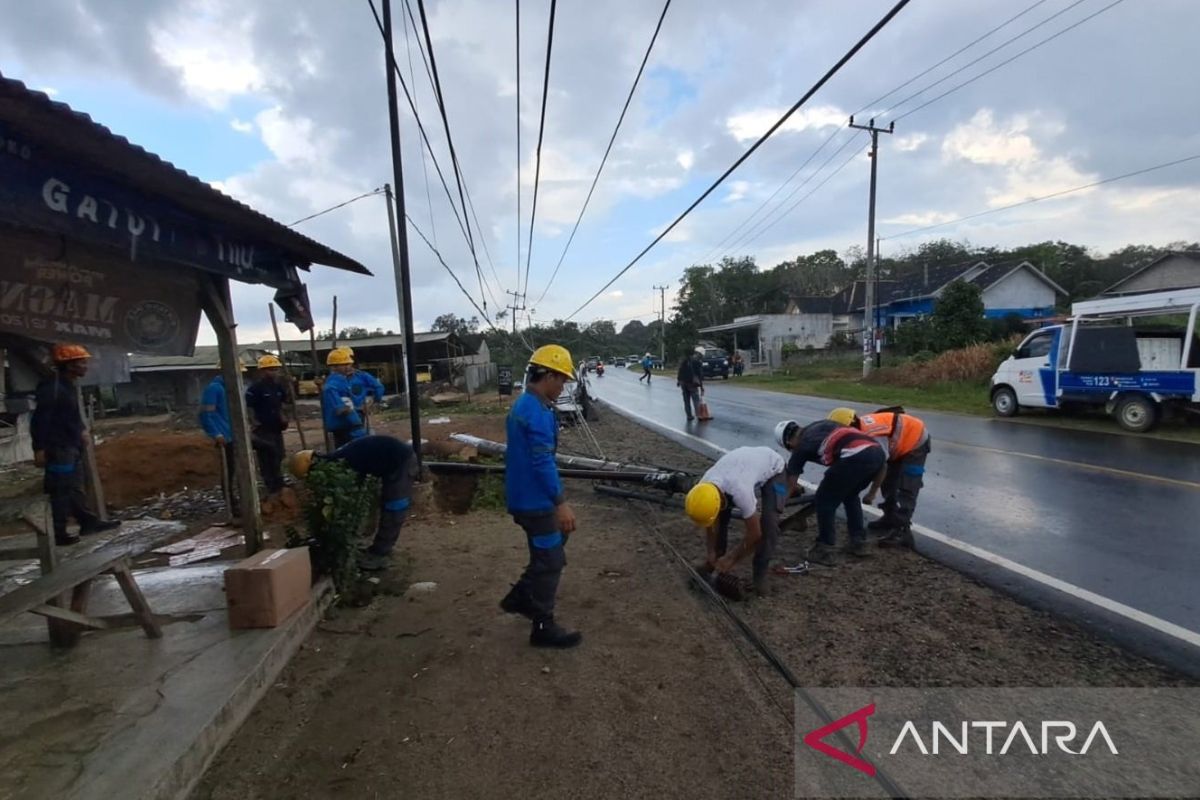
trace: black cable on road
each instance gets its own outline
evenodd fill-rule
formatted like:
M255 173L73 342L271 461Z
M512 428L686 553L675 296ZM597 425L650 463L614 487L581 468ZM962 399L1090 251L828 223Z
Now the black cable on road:
M646 503L646 509L651 528L662 547L670 553L685 571L691 581L700 588L710 602L732 622L746 639L804 701L815 714L826 724L834 723L834 718L815 697L810 694L790 668L742 617L736 613L716 590L670 542L650 516L651 507ZM908 796L900 786L878 765L874 765L876 770L874 779L891 798L904 798ZM852 742L843 728L834 733L848 752L858 752L858 742Z
M911 0L900 0L848 51L786 112L707 189L649 244L611 279L565 319L569 321L598 297L639 261L720 185L824 85L908 4Z
M666 0L654 31L608 144L575 223L549 281L536 302L535 307L546 296L560 269L590 202L602 171L613 147L614 143L640 81L649 57L653 49L672 0Z
M530 266L540 178L540 158L544 134L544 127L547 103L556 7L557 0L551 0L550 7L541 109L538 139L536 148L535 169L535 176L528 244L526 251L526 262L524 288L518 287L523 295L527 293L530 271Z

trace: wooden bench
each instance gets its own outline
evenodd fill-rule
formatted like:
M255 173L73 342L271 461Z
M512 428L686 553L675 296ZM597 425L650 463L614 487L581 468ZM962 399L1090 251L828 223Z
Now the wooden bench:
M59 561L50 572L0 597L0 627L24 613L33 613L47 618L51 643L62 646L73 646L84 630L100 630L140 625L149 638L161 638L161 629L130 569L130 560L162 543L153 539L144 539L136 542L114 542L86 555ZM98 616L87 614L92 581L105 574L113 575L133 613Z

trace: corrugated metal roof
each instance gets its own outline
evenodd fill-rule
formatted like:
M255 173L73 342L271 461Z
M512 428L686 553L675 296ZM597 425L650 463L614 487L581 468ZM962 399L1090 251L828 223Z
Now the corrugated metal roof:
M371 336L339 340L339 346L349 345L351 348L389 346L404 346L404 336L397 334L391 335ZM414 333L414 344L421 344L446 340L453 335L449 332L440 332L420 332ZM311 348L310 341L305 338L295 340L284 340L280 342L284 351L293 352L297 351L308 352ZM318 339L315 346L320 353L331 349L331 342L327 339ZM274 341L262 342L260 346L267 349L276 350Z
M91 169L131 187L166 198L200 217L221 222L282 249L295 257L299 265L320 264L366 275L373 274L359 262L295 231L240 202L95 121L90 116L0 73L0 120L10 131L40 141L85 164Z

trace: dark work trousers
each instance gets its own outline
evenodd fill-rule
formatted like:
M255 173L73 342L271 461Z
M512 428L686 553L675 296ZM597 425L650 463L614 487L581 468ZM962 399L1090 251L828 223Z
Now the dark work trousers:
M844 507L851 541L865 541L866 535L862 507L859 495L871 484L874 477L885 463L886 457L881 447L872 446L851 456L842 458L827 468L815 494L815 507L818 525L818 542L831 546L836 544L835 527L836 512L839 505Z
M566 538L559 530L554 511L537 514L514 514L513 518L526 534L529 553L529 562L516 586L517 591L523 590L530 599L534 612L534 623L553 620L556 593L562 571L566 564L565 549Z
M268 495L276 494L284 488L282 465L285 449L282 432L257 429L252 432L251 440L254 452L257 459L261 476Z
M66 537L69 518L74 517L79 524L81 533L86 533L99 522L99 518L88 508L83 486L83 467L80 448L49 448L45 451L46 463L44 477L44 492L49 496L55 537Z
M696 413L697 415L701 399L698 387L682 387L683 402L685 411L686 418L691 421Z
M411 491L416 467L415 458L411 458L394 472L381 478L379 522L373 542L368 548L368 552L374 555L383 556L389 555L395 547L410 504Z
M779 518L787 499L787 484L785 475L781 473L764 483L760 490L760 499L761 513L760 519L761 535L753 560L753 577L756 582L766 576L771 558L775 549L779 532ZM732 515L731 503L727 499L718 518L717 547L718 558L726 553L728 545L728 531Z
M331 432L335 443L335 448L340 448L351 441L355 438L354 433L361 431L361 428L348 428Z
M217 446L223 449L224 457L224 468L226 472L226 480L228 495L223 497L232 517L240 516L240 505L238 495L238 490L234 444L229 440L222 445ZM221 488L225 491L226 485Z
M881 487L883 498L883 519L900 527L910 525L916 505L917 498L922 487L926 460L931 450L930 442L926 440L924 444L897 460L888 463L886 476Z
M643 367L643 375L638 378L639 382L644 379L649 383L652 377L652 373L650 369Z

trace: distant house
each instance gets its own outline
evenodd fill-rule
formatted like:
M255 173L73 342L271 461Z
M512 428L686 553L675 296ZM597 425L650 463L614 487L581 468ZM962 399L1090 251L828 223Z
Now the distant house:
M979 261L923 269L920 273L896 280L882 280L878 282L877 317L880 327L895 327L905 320L931 314L935 303L947 286L956 281L964 281L980 287L986 318L1001 318L1014 314L1027 319L1052 316L1058 298L1068 295L1064 289L1027 261L991 264ZM862 332L865 306L865 281L857 281L834 296L834 331Z
M786 313L754 315L735 318L734 322L698 329L701 334L725 333L731 337L734 348L751 354L751 362L775 366L781 365L783 346L790 345L802 349L825 349L833 332L832 297L797 297L790 299Z
M218 348L214 346L196 346L192 356L159 356L140 354L129 354L129 382L116 384L113 388L117 408L138 411L150 408L172 411L198 406L204 389L218 372ZM239 347L239 359L248 370L254 370L258 356L265 354L267 350L254 346Z
M1165 254L1105 290L1102 296L1116 296L1177 289L1200 287L1200 251L1172 251Z

